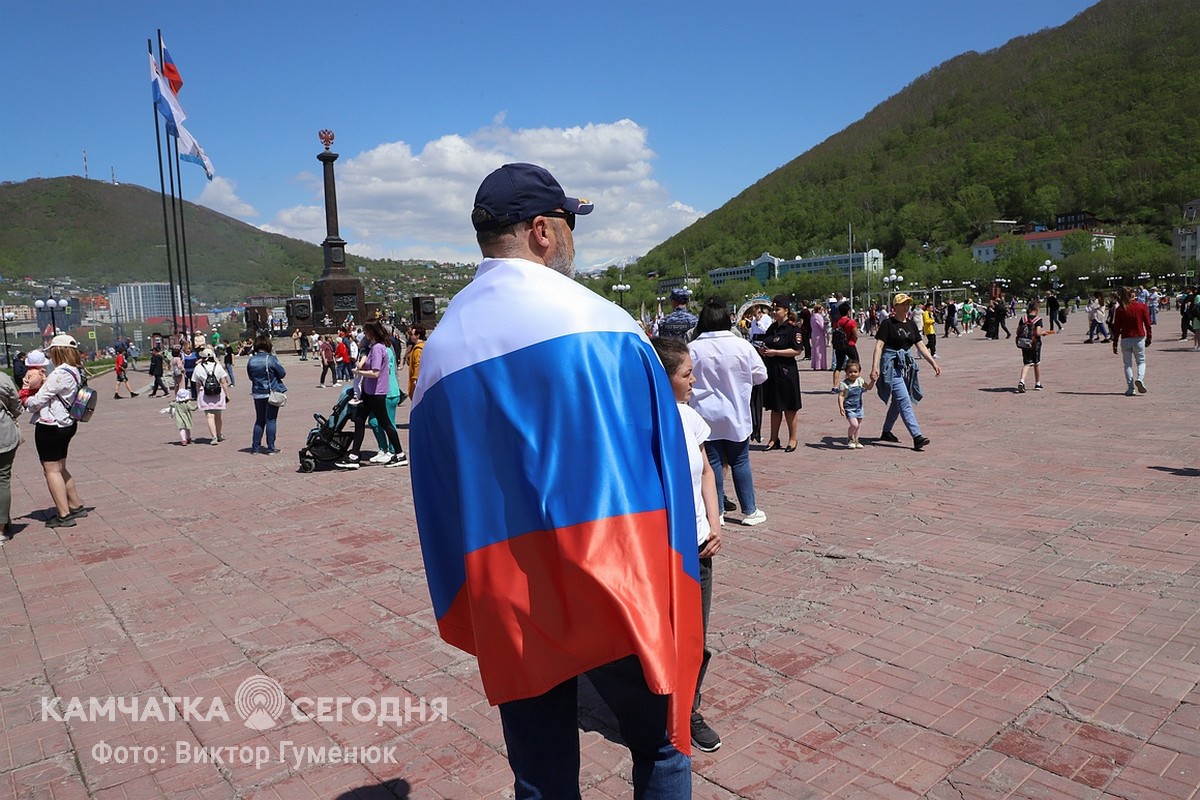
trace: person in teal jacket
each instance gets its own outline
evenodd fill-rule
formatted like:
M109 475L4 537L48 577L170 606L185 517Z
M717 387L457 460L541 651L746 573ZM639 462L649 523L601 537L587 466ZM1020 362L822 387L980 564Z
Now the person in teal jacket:
M397 409L405 396L400 387L397 375L397 359L394 344L388 347L387 352L389 367L389 380L388 389L385 399L385 406L388 417L394 421ZM368 416L368 424L374 433L378 446L378 451L375 456L368 460L373 463L383 463L391 459L392 451L391 446L376 417Z

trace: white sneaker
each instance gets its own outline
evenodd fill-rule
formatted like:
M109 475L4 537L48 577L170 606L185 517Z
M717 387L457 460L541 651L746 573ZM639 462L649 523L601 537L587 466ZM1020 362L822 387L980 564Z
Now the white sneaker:
M1142 379L1138 378L1140 379L1136 379L1134 383L1138 393L1143 394L1147 393L1148 389Z
M384 451L380 451L374 456L368 459L369 463L376 464L383 464L388 462L391 460L392 454Z
M409 462L408 457L405 453L400 453L391 456L388 462L384 464L385 468L394 467L408 466Z
M754 512L746 516L742 519L741 524L745 526L755 526L764 523L767 518L765 512L759 509Z

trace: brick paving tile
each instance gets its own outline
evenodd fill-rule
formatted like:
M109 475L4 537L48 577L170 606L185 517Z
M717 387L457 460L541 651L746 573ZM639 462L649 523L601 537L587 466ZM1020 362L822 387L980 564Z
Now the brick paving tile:
M1150 394L1124 398L1120 362L1106 349L1080 346L1078 314L1044 351L1046 391L1016 395L1017 348L975 336L938 340L944 375L927 378L918 415L932 443L923 453L877 442L882 406L868 403L863 452L831 448L843 431L824 378L802 368L805 406L799 417L802 447L794 454L751 452L757 493L769 522L753 529L731 524L716 569L704 711L724 745L693 760L696 798L968 798L1200 798L1200 684L1200 462L1185 403L1200 356L1162 342L1149 349ZM317 369L285 354L293 392L280 417L280 455L249 455L250 403L240 382L225 418L227 444L179 448L156 400L105 404L72 442L71 466L90 514L73 528L49 530L41 522L50 504L31 440L18 450L13 476L15 538L0 548L0 798L244 798L512 797L498 714L484 698L474 659L439 641L423 576L406 470L299 473L296 456L316 412L327 413L333 395L315 388ZM631 764L608 712L585 684L581 686L581 782L588 797L629 797ZM43 699L68 698L174 698L175 719L56 719L43 713ZM289 702L328 696L426 708L421 719L292 719ZM235 701L243 682L258 676L279 682L285 705L266 731L248 729ZM395 763L295 763L278 757L286 741L293 748L394 748ZM270 763L178 763L176 746L191 754L207 748L267 748ZM158 764L98 762L104 746L165 748ZM228 718L184 719L185 698L221 699ZM429 701L444 697L447 719L431 718ZM409 408L399 410L403 438Z

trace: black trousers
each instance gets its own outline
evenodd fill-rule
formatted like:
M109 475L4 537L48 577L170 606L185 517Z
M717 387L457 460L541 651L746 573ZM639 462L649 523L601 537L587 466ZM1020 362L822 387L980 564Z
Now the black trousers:
M355 416L355 423L353 444L351 450L356 455L360 454L361 447L365 434L366 423L368 416L374 416L396 454L400 454L404 452L399 440L398 432L393 421L387 413L385 395L377 395L363 394L361 398L362 402Z

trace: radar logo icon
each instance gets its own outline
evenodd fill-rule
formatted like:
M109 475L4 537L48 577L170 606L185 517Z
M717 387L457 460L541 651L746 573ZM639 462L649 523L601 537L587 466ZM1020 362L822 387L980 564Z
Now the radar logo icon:
M260 675L247 678L237 688L234 699L235 709L244 721L244 726L259 731L267 730L273 727L285 709L287 700L281 684L269 677Z

